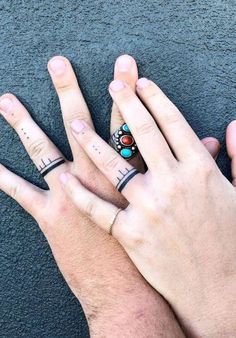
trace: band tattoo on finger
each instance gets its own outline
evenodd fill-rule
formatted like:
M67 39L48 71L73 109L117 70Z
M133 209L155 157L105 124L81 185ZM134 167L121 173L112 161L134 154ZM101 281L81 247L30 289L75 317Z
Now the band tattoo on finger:
M62 164L65 163L65 159L63 157L59 157L53 160L52 160L49 158L45 159L47 160L41 159L41 163L38 168L39 171L42 176L44 177L50 172L57 167Z
M123 192L122 191L130 180L135 176L140 173L134 168L131 169L125 168L125 170L124 172L120 170L119 171L119 176L117 176L118 184L117 182L116 188L119 192Z
M138 174L139 174L139 171L134 168L130 169L129 169L126 167L124 171L118 170L118 174L119 173L117 177L118 182L116 186L116 188L119 192L123 192L122 191L131 179ZM92 147L94 151L98 152L98 154L101 154L101 152L98 147L93 144Z

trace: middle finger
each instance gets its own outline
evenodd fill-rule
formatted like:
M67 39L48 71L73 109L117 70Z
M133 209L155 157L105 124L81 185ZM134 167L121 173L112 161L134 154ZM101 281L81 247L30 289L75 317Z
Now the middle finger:
M156 168L161 166L165 168L174 166L177 162L172 153L165 139L160 131L151 115L130 87L123 81L116 80L110 83L109 89L111 96L118 106L135 139L142 156L150 170L156 170ZM154 146L156 151L152 151Z
M49 61L48 65L48 69L51 77L59 99L66 131L69 142L75 163L82 160L82 159L88 161L88 159L85 154L75 141L70 132L70 127L71 121L75 119L75 118L85 120L93 129L93 124L89 110L80 88L74 72L69 60L64 57L60 56L55 56Z

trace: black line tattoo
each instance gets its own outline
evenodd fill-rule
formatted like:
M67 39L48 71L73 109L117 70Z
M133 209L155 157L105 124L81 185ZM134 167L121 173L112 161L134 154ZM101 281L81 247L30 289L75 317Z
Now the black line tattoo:
M38 169L41 175L44 177L50 172L57 167L62 164L66 162L65 161L63 157L59 157L53 160L52 160L49 158L46 160L41 159L41 164L40 164Z
M132 178L138 174L139 174L138 170L137 170L134 168L131 169L125 168L125 172L122 172L120 169L119 172L121 175L121 177L117 177L118 181L117 186L116 184L116 189L120 192L124 189L127 184Z

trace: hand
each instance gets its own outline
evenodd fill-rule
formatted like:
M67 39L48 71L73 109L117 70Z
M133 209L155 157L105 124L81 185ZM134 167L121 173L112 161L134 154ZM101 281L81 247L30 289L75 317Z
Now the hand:
M75 118L82 118L93 128L89 110L84 100L72 68L68 60L62 57L55 57L49 63L48 68L59 97L66 130L73 155L74 162L67 162L61 153L31 118L29 114L16 97L11 94L6 94L1 97L0 104L1 113L9 124L15 129L31 158L44 177L49 186L49 191L43 191L9 171L4 166L0 165L0 188L21 204L23 208L35 218L50 244L53 254L64 277L72 291L82 304L89 323L91 337L146 337L147 329L151 337L164 334L171 337L183 337L182 333L176 320L166 302L143 279L115 239L96 227L88 218L83 216L65 195L58 178L62 172L67 171L75 175L90 189L119 206L126 206L126 201L113 187L97 169L74 139L70 132L70 123ZM131 64L129 69L124 70L124 66L120 67L120 58L116 61L114 77L125 80L134 88L138 77L137 66L134 59L128 57ZM114 103L111 128L114 130L123 121L116 105ZM216 152L219 145L212 139ZM142 162L136 162L137 166L142 167Z
M117 238L147 281L169 301L189 337L234 337L236 330L235 314L236 310L236 223L236 190L221 173L214 161L177 108L151 80L141 79L137 82L137 96L126 83L119 81L112 82L109 88L111 96L118 106L134 137L148 168L146 175L139 174L110 147L83 121L76 121L72 123L74 137L95 164L114 186L119 188L130 204L125 210L120 211L112 204L101 199L88 190L72 175L65 173L60 177L67 193L78 207L104 230L109 231L110 227L106 220L114 219L112 231L114 237ZM229 127L227 141L229 153L233 160L233 177L236 175L235 163L236 155L236 128L234 123Z

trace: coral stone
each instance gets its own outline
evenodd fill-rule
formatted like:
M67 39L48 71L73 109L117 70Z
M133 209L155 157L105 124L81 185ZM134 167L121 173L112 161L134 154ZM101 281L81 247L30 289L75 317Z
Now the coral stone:
M123 145L130 146L132 145L134 141L132 136L126 135L124 136L122 136L120 140Z

